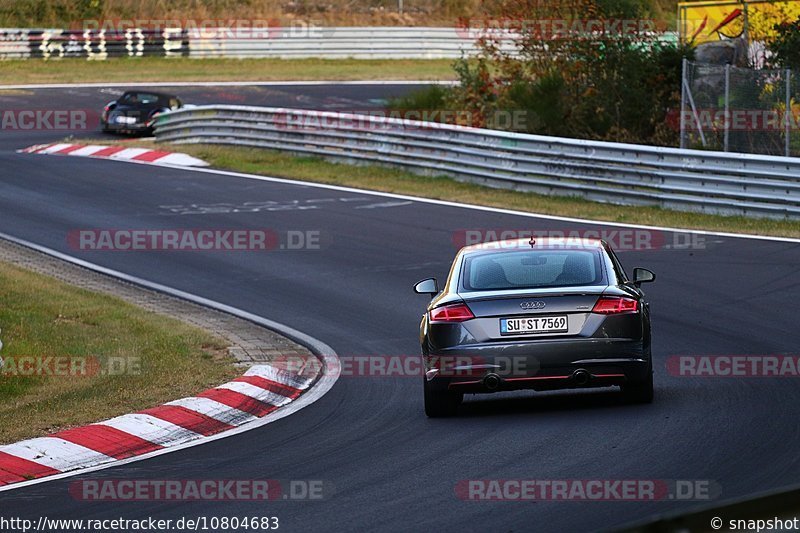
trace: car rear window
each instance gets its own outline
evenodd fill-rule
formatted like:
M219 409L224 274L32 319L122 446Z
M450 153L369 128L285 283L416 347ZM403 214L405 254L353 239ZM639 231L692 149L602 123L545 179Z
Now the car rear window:
M144 105L156 103L159 99L159 95L148 93L139 92L135 93L128 93L124 95L121 100L121 103L126 104L144 104Z
M598 285L603 283L603 279L600 254L594 251L574 250L528 250L491 253L465 257L463 289L470 291L557 287L567 286Z

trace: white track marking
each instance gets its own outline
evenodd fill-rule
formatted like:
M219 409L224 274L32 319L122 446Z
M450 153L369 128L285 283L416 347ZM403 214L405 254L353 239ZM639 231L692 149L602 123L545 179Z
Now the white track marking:
M258 365L252 367L245 372L245 376L258 376L267 379L299 389L303 390L308 387L310 380L297 376L288 374L284 371L268 365Z
M89 156L95 153L104 149L108 148L108 146L100 145L88 145L71 152L67 155L78 156Z
M51 154L70 147L74 145L67 143L57 143L38 150L34 153L41 154Z
M209 163L183 153L171 153L158 159L157 163L161 165L190 166L209 166Z
M101 422L99 425L109 426L158 445L165 446L197 438L202 435L162 419L146 414L138 414L125 415Z
M129 160L141 155L152 151L153 150L142 148L125 148L125 149L110 155L109 159Z
M290 398L278 394L245 382L230 382L219 386L218 388L230 390L247 396L262 402L277 406L281 406L291 402Z
M77 444L55 437L39 437L0 447L0 451L61 471L70 470L116 460L111 457Z
M193 397L191 398L185 398L169 402L164 405L172 405L181 406L193 411L200 413L230 425L237 426L250 421L257 419L257 417L229 406L208 398Z

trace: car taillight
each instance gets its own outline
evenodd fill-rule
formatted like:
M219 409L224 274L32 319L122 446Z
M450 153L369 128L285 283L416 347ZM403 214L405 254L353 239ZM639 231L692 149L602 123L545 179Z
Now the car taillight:
M595 305L592 311L593 313L606 314L633 313L638 311L638 300L624 297L601 297Z
M447 305L433 309L429 312L430 322L446 323L448 322L452 323L461 322L474 318L473 314L467 305L462 303Z

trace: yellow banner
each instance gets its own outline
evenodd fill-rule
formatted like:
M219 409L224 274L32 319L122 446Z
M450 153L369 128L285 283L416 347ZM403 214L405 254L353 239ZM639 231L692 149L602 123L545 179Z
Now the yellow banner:
M775 36L774 26L782 22L791 22L800 17L800 1L791 0L774 2L742 2L734 1L712 2L679 2L679 29L681 42L697 44L739 37L743 34L746 20L750 41L765 41Z

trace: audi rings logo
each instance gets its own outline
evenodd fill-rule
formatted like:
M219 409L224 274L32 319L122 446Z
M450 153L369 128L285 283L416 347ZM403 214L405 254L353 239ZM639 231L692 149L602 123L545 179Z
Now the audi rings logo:
M544 301L527 301L520 304L521 309L526 310L534 310L541 309L545 308L546 304Z

